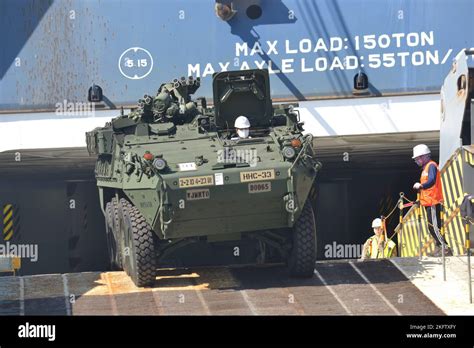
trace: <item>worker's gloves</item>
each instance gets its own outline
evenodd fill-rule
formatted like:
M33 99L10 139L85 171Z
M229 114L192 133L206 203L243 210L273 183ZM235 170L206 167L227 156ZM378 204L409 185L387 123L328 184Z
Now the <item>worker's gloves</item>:
M423 187L422 186L421 184L417 182L417 184L416 182L413 186L413 189L418 190L419 190Z

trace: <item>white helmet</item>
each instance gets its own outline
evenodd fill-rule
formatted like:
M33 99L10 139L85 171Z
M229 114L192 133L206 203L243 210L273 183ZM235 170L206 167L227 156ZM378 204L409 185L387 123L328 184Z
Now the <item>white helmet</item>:
M375 228L382 227L382 220L379 218L377 218L373 220L372 224L372 228Z
M412 159L414 159L417 157L431 153L430 149L424 144L418 144L420 145L416 145L413 149L413 155Z
M234 125L235 128L241 129L250 128L250 123L247 117L244 116L240 116L236 118Z

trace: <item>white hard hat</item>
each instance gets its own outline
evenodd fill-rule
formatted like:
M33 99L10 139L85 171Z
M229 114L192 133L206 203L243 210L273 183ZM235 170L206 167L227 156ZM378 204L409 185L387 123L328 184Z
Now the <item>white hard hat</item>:
M372 228L375 228L382 227L382 220L379 218L377 218L373 220L372 224Z
M430 154L431 152L427 145L423 144L418 144L420 145L416 145L413 149L413 157L411 158L415 159L415 158L423 155Z
M250 123L247 117L243 116L240 116L236 118L235 122L234 127L237 128L241 129L250 128Z

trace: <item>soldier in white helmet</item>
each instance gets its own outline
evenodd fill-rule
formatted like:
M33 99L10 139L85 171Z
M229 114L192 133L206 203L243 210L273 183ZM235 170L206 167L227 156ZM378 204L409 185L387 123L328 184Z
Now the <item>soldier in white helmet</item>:
M392 241L388 239L385 232L383 228L383 221L379 218L375 218L372 223L372 226L374 234L372 237L368 238L364 245L362 254L361 258L362 260L370 258L375 259L395 257L397 256L396 244Z
M249 138L249 135L250 123L247 117L241 115L236 118L234 125L238 137L233 137L232 140L243 139Z

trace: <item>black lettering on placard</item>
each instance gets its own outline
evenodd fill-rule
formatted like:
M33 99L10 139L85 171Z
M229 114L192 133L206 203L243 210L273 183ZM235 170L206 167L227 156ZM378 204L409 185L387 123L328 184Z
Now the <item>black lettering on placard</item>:
M200 190L187 190L186 193L186 199L188 200L192 200L209 199L210 197L210 193L209 189L204 189Z
M262 182L260 183L250 183L249 186L249 193L254 193L267 192L271 191L271 183L269 182Z

